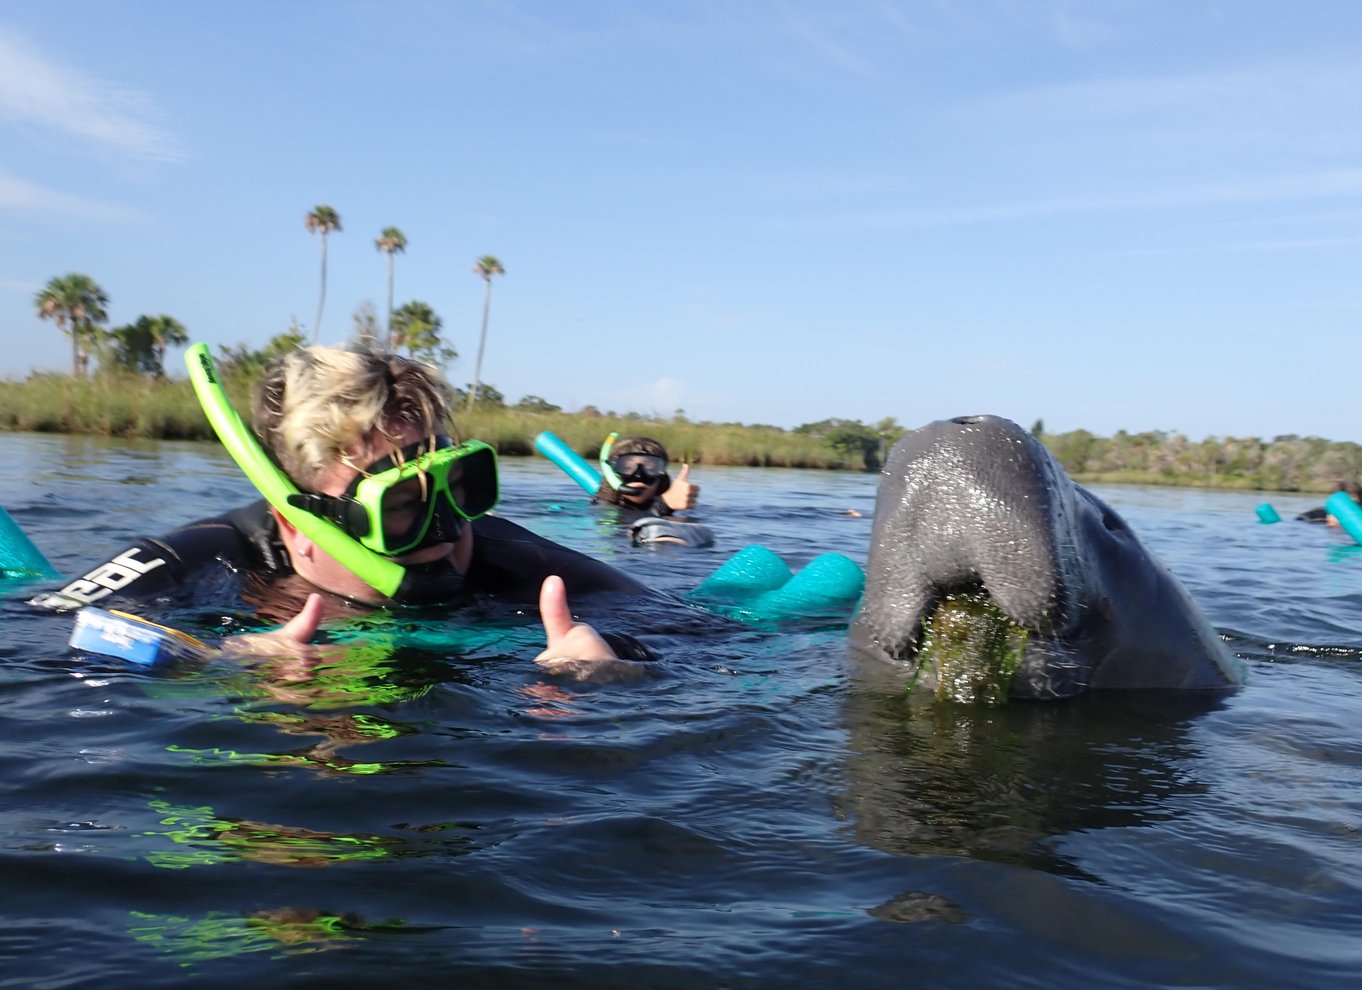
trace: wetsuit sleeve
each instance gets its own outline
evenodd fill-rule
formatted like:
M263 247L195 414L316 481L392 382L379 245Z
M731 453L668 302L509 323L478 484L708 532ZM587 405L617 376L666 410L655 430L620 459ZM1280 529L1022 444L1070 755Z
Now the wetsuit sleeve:
M618 658L629 660L640 661L655 661L661 658L639 640L631 635L611 632L599 632L599 634L611 648Z
M87 571L57 591L41 594L32 599L32 604L55 609L66 609L99 602L112 596L122 599L144 599L152 597L171 587L183 579L185 569L183 560L168 544L155 539L143 539L122 550Z
M612 566L540 536L504 518L487 516L473 522L474 536L473 558L467 576L469 590L489 592L515 600L537 602L540 587L547 576L556 575L563 578L569 597L600 592L615 592L627 594L652 594L649 588Z
M613 592L627 594L654 594L647 587L614 567L542 537L508 520L492 515L474 521L474 555L467 577L469 590L491 592L501 596L536 603L543 580L550 575L562 576L569 597L597 592ZM660 657L632 635L600 631L602 637L619 658L649 662Z
M261 521L259 507L262 502L223 516L197 521L158 538L145 538L120 551L89 570L57 591L40 595L32 600L33 604L56 609L67 609L108 600L144 601L184 585L196 568L220 560L242 568L270 569L279 562L272 549L267 561L260 544L269 542L257 531Z

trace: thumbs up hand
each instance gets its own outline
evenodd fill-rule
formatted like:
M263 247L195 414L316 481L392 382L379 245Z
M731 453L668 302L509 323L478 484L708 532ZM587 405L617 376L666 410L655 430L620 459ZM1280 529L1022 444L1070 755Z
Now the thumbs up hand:
M566 588L560 576L549 576L541 586L540 611L547 641L546 649L535 658L535 663L548 672L575 680L599 683L621 680L632 680L642 676L647 666L618 658L611 648L592 626L573 621L567 599Z
M689 481L690 463L685 463L681 470L661 497L664 503L674 511L680 511L693 508L697 503L700 490L700 486Z

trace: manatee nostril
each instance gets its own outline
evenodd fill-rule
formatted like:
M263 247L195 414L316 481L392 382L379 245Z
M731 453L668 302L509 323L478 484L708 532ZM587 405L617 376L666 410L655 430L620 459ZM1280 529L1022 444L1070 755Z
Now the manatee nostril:
M972 425L983 421L986 417L979 415L972 415L970 416L961 416L952 418L951 422L960 425Z

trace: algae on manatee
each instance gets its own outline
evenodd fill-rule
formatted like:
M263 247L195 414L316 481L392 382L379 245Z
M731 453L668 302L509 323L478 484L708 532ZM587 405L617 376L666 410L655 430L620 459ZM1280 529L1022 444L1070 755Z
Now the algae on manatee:
M1009 618L984 590L949 593L923 623L915 680L926 670L934 671L937 679L936 696L939 701L1000 705L1007 702L1012 679L1023 659L1028 633Z

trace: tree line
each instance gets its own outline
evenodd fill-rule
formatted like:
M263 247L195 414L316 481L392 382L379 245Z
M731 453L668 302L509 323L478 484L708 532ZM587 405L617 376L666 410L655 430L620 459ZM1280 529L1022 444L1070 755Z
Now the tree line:
M1084 480L1272 491L1328 492L1343 482L1362 479L1362 444L1288 434L1266 439L1255 437L1209 437L1196 442L1177 432L1149 431L1133 434L1123 430L1106 439L1081 429L1061 434L1038 434L1071 475Z
M1194 442L1178 432L1155 431L1099 437L1083 429L1052 435L1038 419L1030 431L1053 452L1069 473L1080 480L1284 491L1324 492L1362 476L1362 445L1282 434L1267 441L1256 437L1213 437ZM142 315L131 323L107 330L109 294L88 274L74 273L52 278L33 300L39 319L50 320L72 340L72 376L88 378L93 360L101 371L140 374L163 380L167 350L189 343L188 330L170 314ZM417 299L394 306L394 259L407 249L407 239L398 227L385 227L374 242L387 264L387 313L382 324L371 303L362 303L353 316L352 336L357 343L384 347L442 367L458 357L456 349L442 337L443 322L430 305ZM304 229L320 236L321 262L318 308L310 336L295 319L260 349L243 344L220 346L219 365L227 376L248 380L257 376L268 360L318 337L326 299L327 237L342 230L340 214L329 205L319 205L305 215ZM889 449L906 430L892 416L869 425L853 419L832 418L804 424L788 432L804 436L837 453L847 463L878 471ZM506 271L494 255L478 258L472 270L484 283L482 318L473 381L455 393L468 414L475 403L533 413L560 413L561 407L539 396L526 396L510 407L500 391L480 379L489 321L492 280ZM578 412L581 417L648 421L650 417L632 412L617 413L588 406ZM779 427L731 424L704 424L736 430L785 432ZM681 410L673 421L689 423Z
M540 396L527 395L511 405L497 388L483 383L473 415L460 415L460 426L507 454L531 454L535 435L547 428L585 452L611 429L657 436L680 456L695 463L878 470L895 442L907 431L892 417L871 424L837 417L786 428L765 424L693 421L680 409L668 417L586 406L571 412ZM1299 436L1207 438L1196 442L1181 434L1159 431L1100 437L1085 430L1051 434L1038 420L1030 431L1050 449L1070 474L1081 481L1277 491L1330 492L1343 482L1362 478L1362 444ZM0 379L0 429L182 439L206 439L210 434L188 381L163 378L146 389L128 389L119 368L102 368L94 377L36 374L19 383ZM244 345L222 348L218 366L236 402L246 402L265 363L306 341L296 326L255 350ZM463 406L471 397L471 387L455 390L456 405Z
M101 369L131 371L163 379L165 354L171 346L183 346L189 342L188 330L170 315L142 316L130 324L107 330L109 295L95 279L82 272L53 277L33 299L39 320L51 320L72 342L72 375L86 378L93 359ZM371 303L362 303L354 315L354 337L442 367L457 358L457 350L442 337L443 321L429 304L416 299L394 308L394 258L409 246L401 229L389 225L375 239L375 248L387 258L387 301L386 326L381 326ZM320 204L304 216L304 228L320 237L320 296L310 336L311 342L318 340L326 301L328 236L343 229L340 214L330 205ZM504 265L493 255L484 255L476 260L472 271L485 282L480 333L474 379L466 391L469 408L490 389L480 381L490 313L492 278L505 274ZM245 344L220 348L225 363L249 366L307 342L308 336L294 317L289 328L271 340L262 351L251 351Z
M1083 481L1275 491L1330 492L1342 483L1362 479L1362 444L1293 435L1279 435L1267 440L1255 437L1210 437L1195 442L1178 432L1152 431L1131 434L1123 429L1111 437L1100 437L1081 429L1057 434L1046 431L1042 420L1036 420L1030 430L1055 456L1071 476ZM863 459L866 470L878 470L889 449L907 431L891 418L869 425L855 420L829 419L796 427L794 432L810 434L850 458Z

